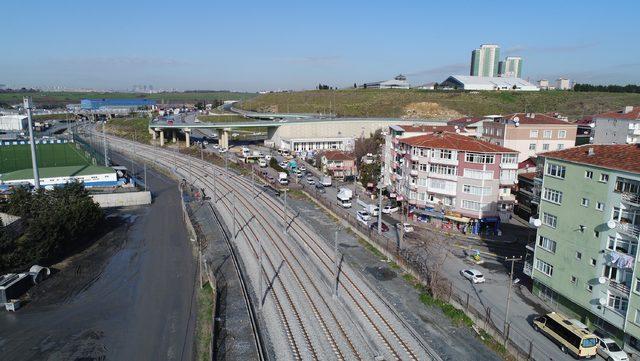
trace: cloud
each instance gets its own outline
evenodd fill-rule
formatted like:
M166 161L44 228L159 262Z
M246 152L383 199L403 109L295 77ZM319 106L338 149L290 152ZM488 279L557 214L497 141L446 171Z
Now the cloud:
M468 70L470 64L458 63L448 64L435 67L429 69L421 70L405 74L407 76L418 76L435 75L450 74L457 73L464 70Z
M342 56L307 56L303 57L299 57L289 58L285 60L292 64L302 64L320 66L333 65L337 64L342 60Z
M129 68L150 67L171 67L189 65L191 63L180 60L169 58L146 57L134 56L115 56L113 57L84 57L58 58L52 59L53 63L64 65L95 67L125 67Z
M518 53L533 52L553 52L558 53L563 52L572 52L591 48L595 47L600 44L596 42L590 42L590 43L567 45L545 46L541 47L533 46L517 45L513 47L505 49L504 53L507 55L513 55Z

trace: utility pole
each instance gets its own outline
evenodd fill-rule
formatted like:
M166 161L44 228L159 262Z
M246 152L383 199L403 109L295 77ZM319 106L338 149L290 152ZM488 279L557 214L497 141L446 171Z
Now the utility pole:
M236 198L235 189L232 188L232 204L233 208L232 215L232 229L233 235L232 233L234 244L236 243L236 211L237 213L236 206Z
M216 171L215 166L212 168L213 172L213 195L214 203L217 203L217 199L216 195L217 191L216 182Z
M263 240L261 236L259 239L259 308L260 312L262 310L263 300L263 295L264 291L263 286L264 282L263 261L263 256L264 252L263 245Z
M107 145L106 134L106 117L105 120L103 122L102 133L103 131L103 145L104 159L105 167L108 167Z
M254 175L255 177L254 171L253 164L251 167L251 173L252 189L252 190L254 197L256 192L255 188L255 184Z
M337 300L337 295L339 284L339 263L338 240L338 234L340 229L339 228L335 230L334 243L334 279L335 285L334 283L333 298Z
M40 188L40 182L38 166L36 149L35 140L33 134L32 116L31 111L32 107L31 98L26 96L23 100L23 105L27 112L28 123L30 144L31 155L33 171L34 181L34 186L36 190Z
M505 258L506 263L507 262L511 262L511 266L510 279L508 290L506 307L505 318L505 324L503 332L504 333L506 334L506 328L508 323L509 317L509 313L511 294L513 282L514 265L515 261L519 261L523 258L521 257L513 257L511 258Z
M147 183L147 172L146 163L147 162L143 163L144 171L144 190L146 191L148 190Z
M288 234L287 215L287 210L286 212L287 206L287 190L285 187L284 192L284 201L283 220L285 229L284 230L286 234Z
M382 182L383 169L382 162L381 165L381 170L379 180L378 178L379 198L378 223L377 228L379 236L381 234L382 224L381 218L382 212L382 186L383 180Z
M225 171L228 171L228 161L226 152L222 154L224 154L225 167Z

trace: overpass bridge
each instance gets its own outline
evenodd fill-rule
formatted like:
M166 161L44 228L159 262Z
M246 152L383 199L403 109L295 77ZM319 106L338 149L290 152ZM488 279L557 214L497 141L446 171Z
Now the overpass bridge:
M321 118L313 117L301 118L297 117L275 120L261 120L229 122L198 122L194 114L171 120L154 119L149 124L149 131L156 140L159 136L161 147L165 143L166 133L170 133L175 143L178 132L184 132L187 146L190 146L190 136L192 131L205 129L216 132L221 147L229 147L229 134L234 129L252 128L259 127L267 129L267 141L279 144L286 140L295 139L308 139L311 143L315 139L353 139L366 136L378 130L393 125L446 125L447 119L423 119L379 118Z

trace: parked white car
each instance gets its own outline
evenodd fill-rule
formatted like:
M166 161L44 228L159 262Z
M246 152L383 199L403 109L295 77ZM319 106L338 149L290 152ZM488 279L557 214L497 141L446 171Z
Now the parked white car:
M315 185L315 181L313 177L307 177L306 180L309 185Z
M409 233L414 231L414 229L412 225L408 223L397 223L397 225L395 225L399 228L402 227L404 233Z
M628 361L629 357L627 353L620 348L612 339L608 338L603 338L599 340L597 348L597 353L607 361Z
M364 221L365 223L371 219L371 215L367 212L363 210L359 210L361 211L357 211L356 216L357 214L357 219L361 221Z
M400 209L396 206L386 205L382 210L383 213L385 214L389 214L397 212Z
M464 269L460 271L461 275L475 284L480 283L484 283L485 279L482 273L479 271L475 269Z

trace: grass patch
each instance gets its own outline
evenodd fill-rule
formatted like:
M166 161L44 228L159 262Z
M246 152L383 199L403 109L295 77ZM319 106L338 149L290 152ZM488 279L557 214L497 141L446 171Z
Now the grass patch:
M514 356L510 354L503 344L502 344L496 340L489 334L485 330L479 329L479 335L483 343L491 349L497 353L505 360L511 361L512 360L517 360Z
M335 91L321 90L263 94L242 102L239 107L249 110L280 112L285 111L296 113L326 113L329 107L340 116L366 116L399 117L403 115L428 118L450 117L452 113L480 116L491 114L504 114L516 112L559 112L572 118L577 118L590 114L594 114L607 110L616 110L627 104L640 104L640 94L628 93L584 92L562 91L516 92L505 91L492 92L434 91L381 89L347 89ZM411 109L421 109L415 104L434 104L428 111L412 113Z
M400 270L401 268L398 264L392 261L389 264L390 268L394 269L395 270Z
M38 159L39 167L54 167L84 165L91 164L90 158L73 143L63 143L59 144L36 144L36 151ZM25 144L23 145L12 145L0 147L0 174L7 173L23 169L32 168L30 146Z
M195 359L205 361L211 360L210 347L213 338L212 327L213 307L214 303L211 286L207 283L198 293L198 309L196 329L196 355Z
M471 327L473 324L473 322L463 311L456 308L452 305L441 300L434 298L426 292L422 292L420 295L420 301L424 304L428 306L435 306L440 308L443 312L452 322L454 324L458 326L464 326Z
M135 117L137 118L117 118L109 120L106 125L106 131L111 134L127 139L139 141L137 142L148 144L152 138L152 136L149 132L149 118Z
M359 243L366 249L372 253L378 258L384 258L385 256L376 248L363 238L362 237L358 237L358 243Z
M304 199L307 197L303 191L298 189L292 189L287 192L289 197L300 200L300 199Z

